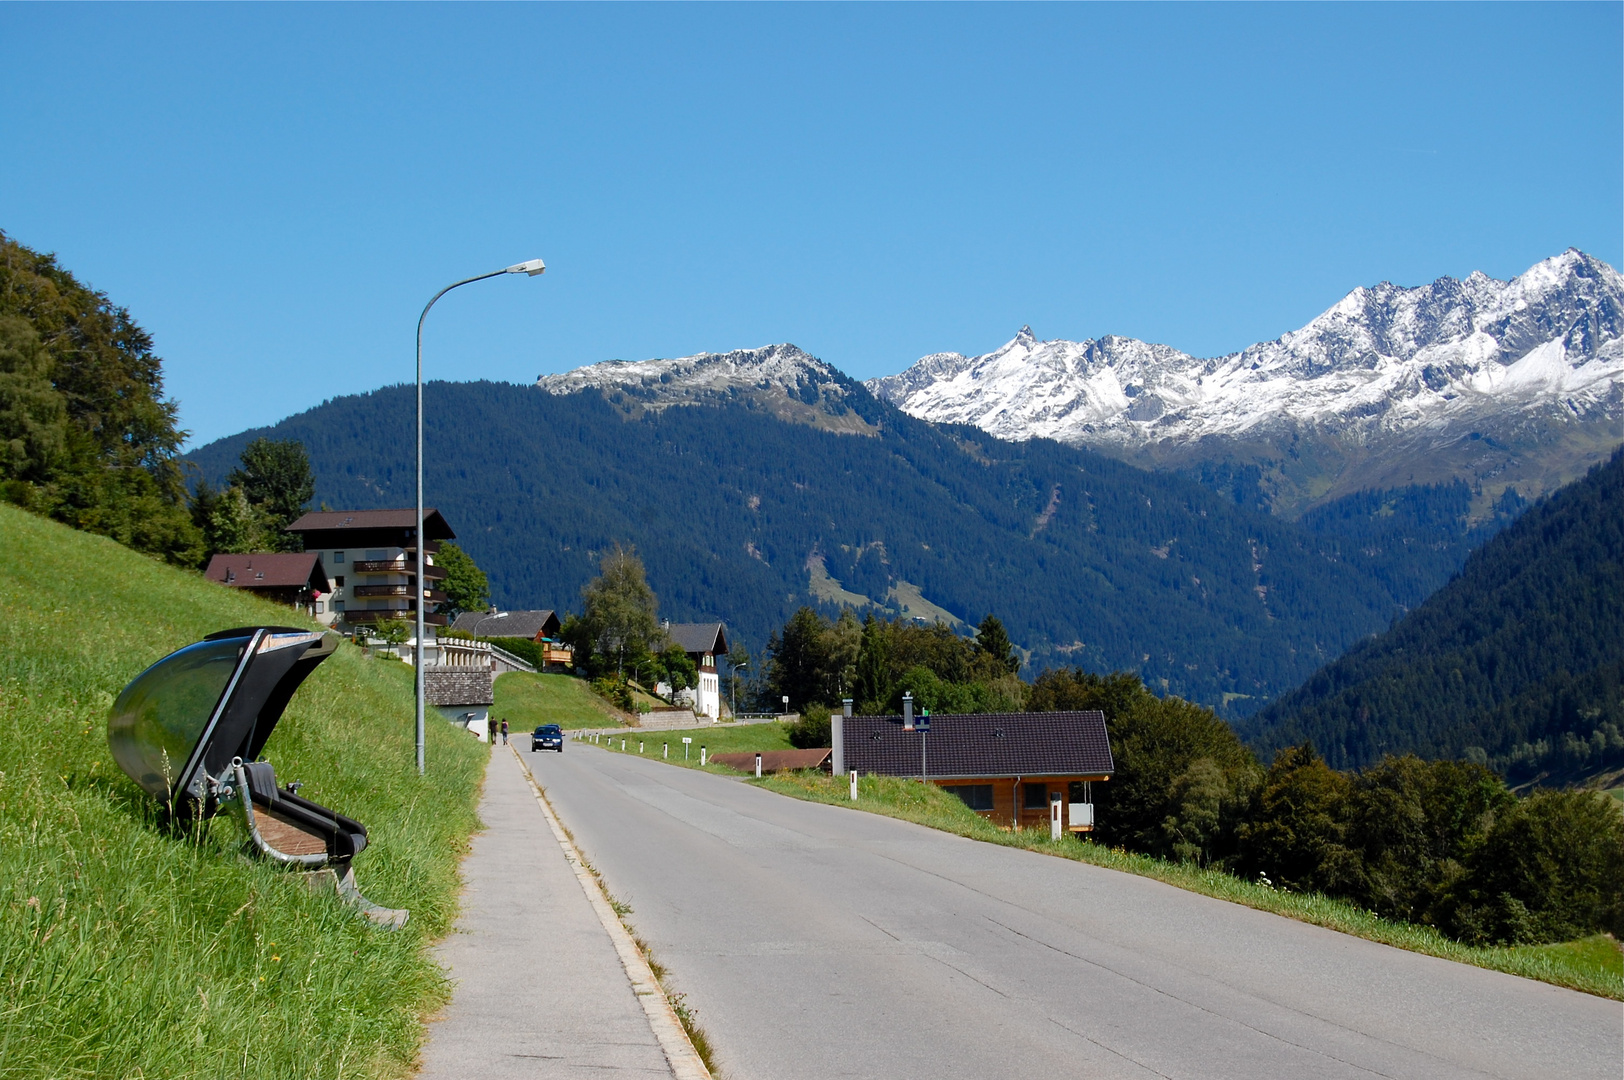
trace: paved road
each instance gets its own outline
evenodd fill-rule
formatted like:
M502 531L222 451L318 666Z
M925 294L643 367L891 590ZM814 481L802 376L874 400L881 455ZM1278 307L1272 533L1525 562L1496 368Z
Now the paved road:
M981 844L875 815L790 800L732 780L572 744L566 754L524 755L563 820L618 898L634 906L631 922L669 969L719 1050L719 1065L731 1080L848 1076L888 1078L1231 1077L1504 1077L1619 1078L1624 1067L1624 1010L1615 1002L1389 948L1084 864Z

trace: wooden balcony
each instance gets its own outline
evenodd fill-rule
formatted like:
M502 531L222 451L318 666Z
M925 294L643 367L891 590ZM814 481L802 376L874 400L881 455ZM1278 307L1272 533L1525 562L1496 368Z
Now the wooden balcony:
M358 560L349 564L352 573L387 573L402 574L410 577L415 576L415 560ZM446 575L445 569L431 565L425 567L425 578L429 580L443 580Z
M381 620L398 618L408 622L415 622L415 613L409 608L402 609L371 609L341 612L339 618L352 625L372 624ZM448 616L437 613L429 613L424 616L426 625L443 626L448 625Z
M401 583L397 584L369 585L357 585L352 587L353 594L357 597L409 597L413 594L414 588L410 583Z

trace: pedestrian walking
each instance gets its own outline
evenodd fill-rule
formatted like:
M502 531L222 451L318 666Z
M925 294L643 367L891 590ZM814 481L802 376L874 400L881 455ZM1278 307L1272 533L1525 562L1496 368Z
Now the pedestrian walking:
M509 728L508 721L504 718L501 722L501 729L502 741L505 746L508 742Z

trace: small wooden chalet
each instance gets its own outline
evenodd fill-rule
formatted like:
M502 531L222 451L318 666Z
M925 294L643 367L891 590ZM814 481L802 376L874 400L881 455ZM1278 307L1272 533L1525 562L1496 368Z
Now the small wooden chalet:
M571 671L575 665L573 648L560 642L561 622L555 610L505 611L492 610L485 612L466 612L458 615L451 625L452 630L470 634L477 638L525 638L540 645L543 664L549 670Z
M243 589L314 615L318 604L331 590L319 553L303 552L299 553L269 553L217 554L212 556L204 577L230 587Z
M554 610L512 611L492 610L487 612L466 612L459 614L451 625L452 629L479 637L520 637L539 643L548 640L556 641L561 630L561 621Z
M1050 801L1058 796L1064 811L1063 827L1077 834L1094 828L1091 783L1109 780L1114 768L1103 712L1095 711L942 715L916 719L897 716L832 717L835 771L918 778L935 783L960 797L969 807L1002 827L1041 828L1050 822Z

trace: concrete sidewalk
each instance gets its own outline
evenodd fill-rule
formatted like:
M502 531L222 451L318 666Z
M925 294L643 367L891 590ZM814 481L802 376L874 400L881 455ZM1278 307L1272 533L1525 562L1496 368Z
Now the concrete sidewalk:
M480 814L488 829L475 837L462 867L466 883L461 915L452 934L435 951L456 985L451 1004L430 1026L420 1076L428 1080L605 1076L672 1077L671 1069L611 939L550 828L514 755L499 745L490 760Z

